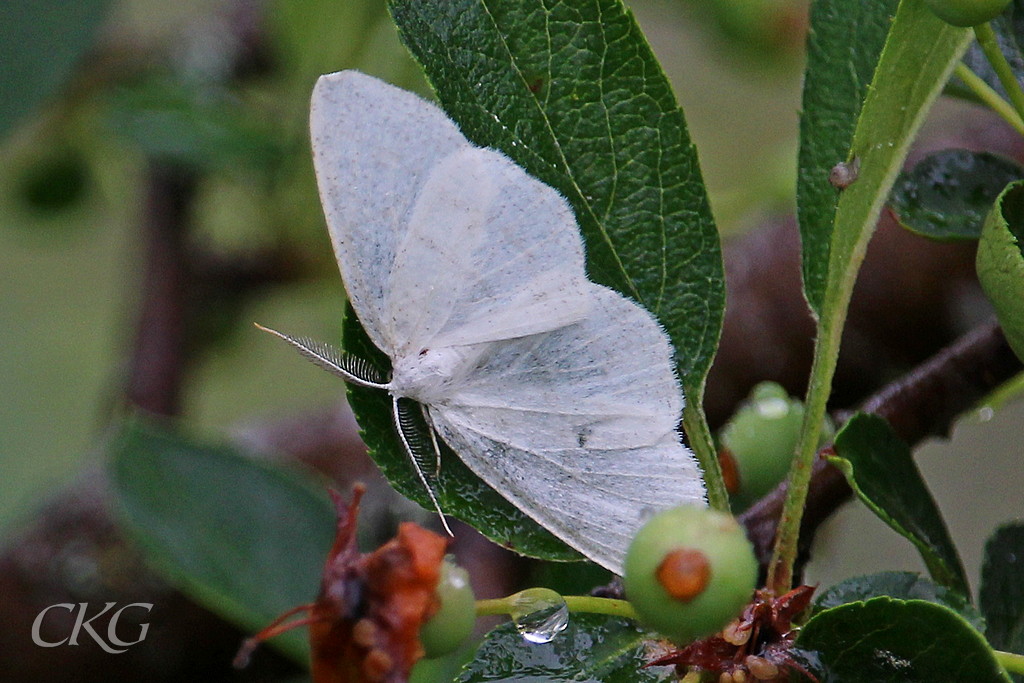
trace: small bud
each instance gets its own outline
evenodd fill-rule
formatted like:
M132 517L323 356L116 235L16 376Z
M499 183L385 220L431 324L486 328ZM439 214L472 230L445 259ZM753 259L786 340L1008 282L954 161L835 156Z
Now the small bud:
M721 634L723 640L733 645L738 647L747 643L751 634L751 624L745 624L737 619L726 625Z
M420 629L420 639L427 657L432 658L444 655L458 649L470 636L475 624L475 600L466 570L454 564L449 558L442 564L438 584L436 589L437 609Z
M1010 4L1010 0L925 0L925 4L942 20L952 25L960 27L971 27L985 23L999 16Z
M753 677L758 680L773 680L777 678L779 674L779 668L768 660L754 655L748 655L744 662Z

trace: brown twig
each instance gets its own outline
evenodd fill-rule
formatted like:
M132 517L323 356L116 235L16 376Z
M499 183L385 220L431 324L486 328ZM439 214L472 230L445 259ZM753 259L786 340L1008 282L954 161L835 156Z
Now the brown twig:
M142 231L145 244L145 265L141 286L142 296L133 352L127 371L126 399L129 404L154 415L173 416L180 414L182 395L190 361L212 341L208 311L230 320L231 312L240 310L243 302L270 286L299 280L312 271L308 260L288 246L225 254L204 250L191 236L191 211L196 192L197 175L186 167L153 162L148 170L146 182L147 189Z
M171 416L179 414L186 361L185 341L186 334L187 291L189 279L187 239L191 207L196 185L195 175L181 168L154 163L148 171L143 233L145 241L145 269L141 286L143 292L136 332L135 346L128 370L126 398L129 403L157 415Z

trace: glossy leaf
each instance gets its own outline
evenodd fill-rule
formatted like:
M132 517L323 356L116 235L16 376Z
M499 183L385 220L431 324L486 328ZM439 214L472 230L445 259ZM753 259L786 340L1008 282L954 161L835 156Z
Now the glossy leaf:
M808 39L800 131L800 145L797 190L797 203L802 245L802 264L805 295L813 311L819 314L827 276L831 236L838 191L829 181L829 174L834 165L848 160L856 124L899 0L879 0L875 2L849 2L845 0L814 0L810 11L811 29Z
M641 303L658 318L670 336L687 401L682 419L705 476L710 505L725 510L729 504L702 405L704 385L719 340L724 310L724 280L720 246L693 145L671 87L630 13L619 0L463 0L451 1L391 0L390 6L402 39L422 65L442 105L473 142L502 151L533 175L561 192L573 207L585 241L589 277Z
M1011 159L986 152L952 149L931 154L920 161L910 170L899 174L889 201L901 225L914 232L937 240L978 239L985 221L995 200L1010 182L1024 178L1024 167Z
M108 0L78 0L72 3L61 0L10 0L0 3L0 121L0 136L6 135L8 131L48 98L53 96L68 78L86 50L91 47L108 9Z
M533 175L561 192L574 208L586 245L589 277L640 302L662 322L673 342L688 399L699 403L705 377L718 342L724 306L724 283L719 241L684 118L666 78L634 20L619 0L391 0L390 6L402 38L423 67L442 105L474 143L501 150Z
M1019 358L1024 359L1024 181L1019 181L1008 186L996 201L985 223L979 243L976 261L978 276L984 291L993 305L1008 342Z
M560 681L588 681L592 683L654 683L658 681L675 680L671 667L644 667L648 660L644 643L645 634L623 620L594 615L572 614L567 628L548 644L527 643L512 624L505 624L490 632L471 662L457 679L458 683L517 683L523 681L543 681L553 683Z
M797 642L823 683L903 683L939 681L970 681L974 683L1006 683L1010 680L997 662L984 637L957 613L944 606L921 600L900 600L881 596L867 601L848 604L819 612L803 627Z
M326 495L298 473L255 460L229 447L208 445L140 421L129 422L110 447L113 492L121 521L157 571L200 603L252 633L260 629L285 610L311 601L317 594L323 564L334 537L334 511ZM274 639L272 643L299 661L307 660L308 642L300 630Z
M978 630L983 631L985 627L985 621L981 614L962 594L940 585L914 572L888 571L879 573L849 578L822 591L815 600L815 612L854 602L862 602L872 598L883 596L905 600L923 600L945 606L956 612Z
M986 635L992 647L1024 655L1024 523L1018 522L998 528L986 544L982 573L979 603L988 625Z
M881 519L916 546L934 581L969 596L966 577L958 554L936 504L912 458L909 447L902 442L884 419L875 415L857 414L836 435L834 447L839 457L829 459L845 473L851 486L863 502Z

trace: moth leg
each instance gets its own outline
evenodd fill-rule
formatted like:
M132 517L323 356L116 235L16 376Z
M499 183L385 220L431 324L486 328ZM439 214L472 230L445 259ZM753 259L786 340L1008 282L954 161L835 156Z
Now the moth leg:
M424 419L428 426L431 442L435 456L435 469L434 473L435 477L440 476L441 460L441 453L437 437L437 431L426 407L424 404L420 404L421 411Z
M393 418L398 434L417 474L439 516L442 526L450 536L455 537L446 520L433 489L420 462L428 457L428 446L424 442L422 435L414 421L413 413L403 407L398 396L392 396ZM434 448L439 448L431 425L429 430Z

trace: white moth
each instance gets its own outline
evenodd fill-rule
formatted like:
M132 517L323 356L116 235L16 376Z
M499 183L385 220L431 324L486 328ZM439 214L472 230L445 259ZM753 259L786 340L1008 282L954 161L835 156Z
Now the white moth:
M392 396L396 427L439 513L440 509L418 460L424 456L407 419L408 399L418 402L429 425L474 473L531 518L590 559L620 575L627 545L644 520L654 511L683 503L704 503L705 495L698 466L676 432L683 404L668 338L649 312L610 289L587 280L582 241L571 207L555 190L533 178L498 151L473 146L439 108L414 95L355 71L321 76L312 95L311 128L316 177L337 260L350 301L371 341L392 360L391 379L379 377L364 363L319 343L278 334L320 365L355 383L385 390Z

